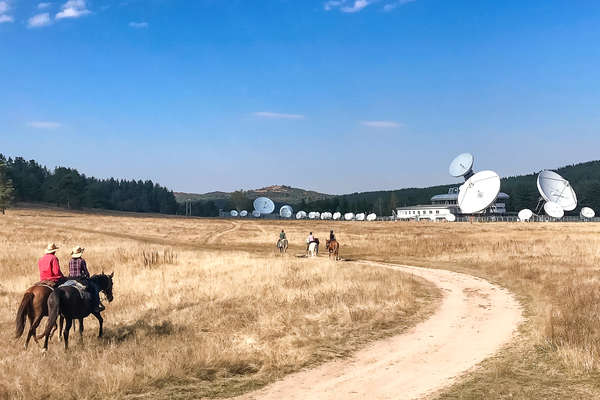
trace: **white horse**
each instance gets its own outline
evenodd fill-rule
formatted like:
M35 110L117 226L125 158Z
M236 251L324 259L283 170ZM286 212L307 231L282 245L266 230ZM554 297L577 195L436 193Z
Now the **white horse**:
M309 244L308 251L308 255L311 257L313 257L317 255L318 253L318 246L317 242L312 242Z

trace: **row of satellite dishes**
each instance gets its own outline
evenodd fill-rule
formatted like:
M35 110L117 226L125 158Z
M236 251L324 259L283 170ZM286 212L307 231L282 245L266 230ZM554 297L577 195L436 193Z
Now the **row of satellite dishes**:
M458 205L462 213L467 214L480 213L489 208L496 200L500 191L500 178L498 174L489 170L473 173L474 156L469 153L464 153L457 156L451 163L449 167L449 172L452 177L464 177L465 183L459 187ZM542 170L537 177L537 187L541 197L535 212L540 212L542 207L548 216L559 219L563 217L565 211L573 211L577 206L577 197L569 182L557 173L549 170ZM521 221L529 221L535 213L529 209L524 209L519 212L518 216ZM594 210L588 207L583 207L580 213L581 218L593 218L595 214Z
M332 212L310 212L300 211L295 214L295 219L310 219L333 220L339 220L343 219L348 221L352 220L363 221L365 220L372 221L376 220L377 216L375 213L368 214L362 213L346 213L342 216L341 212L330 213ZM265 197L259 197L253 202L254 210L251 214L252 216L257 218L263 215L268 215L273 213L275 209L275 205L273 201ZM280 217L285 218L292 218L294 214L293 208L289 205L285 205L280 208L279 213ZM232 210L229 214L233 217L247 217L249 212L245 210L241 211Z

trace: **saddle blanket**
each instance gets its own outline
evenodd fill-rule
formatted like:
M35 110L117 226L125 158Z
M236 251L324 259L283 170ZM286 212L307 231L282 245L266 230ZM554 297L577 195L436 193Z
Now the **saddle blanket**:
M69 280L67 281L58 287L72 287L78 290L79 293L82 299L84 297L84 293L86 289L85 285L75 280Z

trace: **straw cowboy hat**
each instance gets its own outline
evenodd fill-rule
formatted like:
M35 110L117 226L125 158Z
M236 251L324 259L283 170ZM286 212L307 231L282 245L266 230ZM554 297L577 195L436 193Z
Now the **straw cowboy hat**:
M72 258L80 258L82 255L85 249L85 248L78 246L77 246L73 248L71 255Z
M49 243L46 249L45 248L45 253L48 254L53 254L60 248L53 243Z

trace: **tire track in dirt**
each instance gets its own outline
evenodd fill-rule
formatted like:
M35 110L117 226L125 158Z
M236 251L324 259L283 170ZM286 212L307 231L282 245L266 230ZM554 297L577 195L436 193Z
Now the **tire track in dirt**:
M206 242L210 244L215 244L218 239L227 234L230 233L234 232L240 229L241 225L239 222L231 221L232 226L231 227L223 229L215 233L207 238Z

